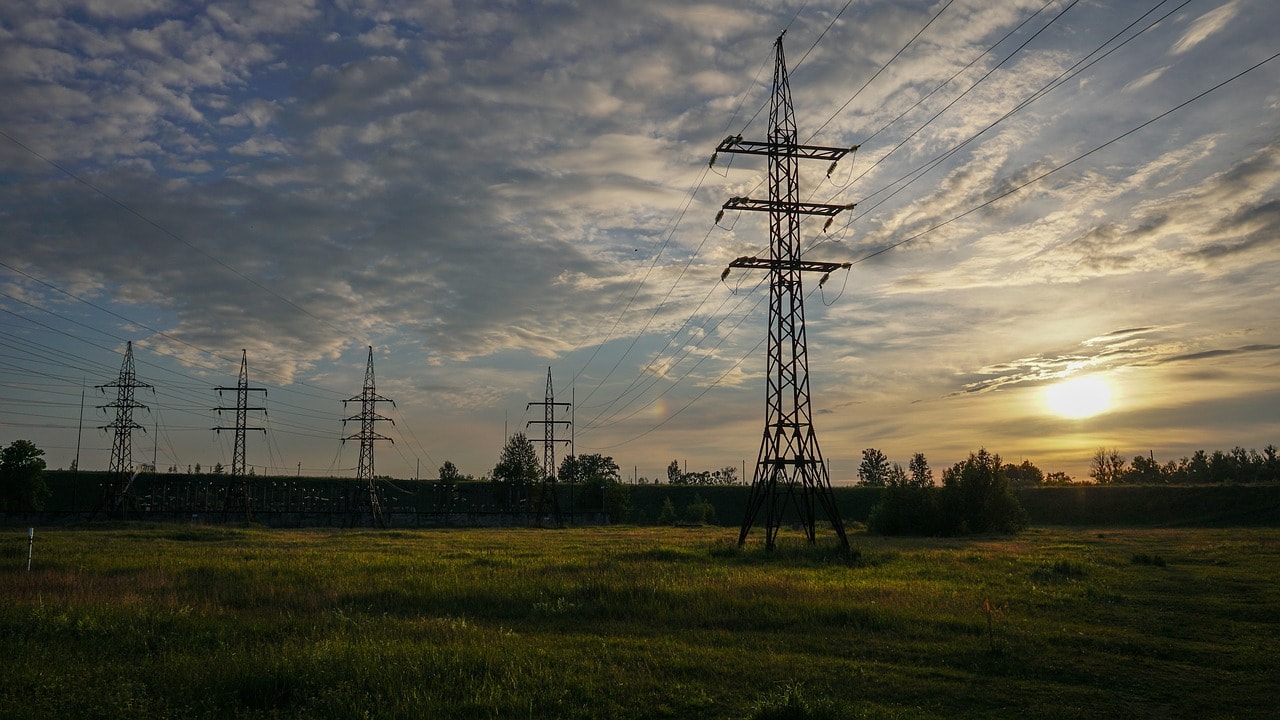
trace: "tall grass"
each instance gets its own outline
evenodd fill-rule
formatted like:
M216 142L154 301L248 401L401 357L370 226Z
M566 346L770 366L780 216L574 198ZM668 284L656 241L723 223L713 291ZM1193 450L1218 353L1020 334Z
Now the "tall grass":
M0 718L318 717L438 718L769 718L801 707L808 717L1165 717L1169 716L1268 717L1274 708L1280 597L1280 530L1031 531L1020 536L966 540L889 540L856 536L862 555L853 563L833 546L806 547L800 536L784 535L778 552L736 547L727 529L600 528L567 530L299 531L120 525L111 529L37 531L33 571L25 573L26 533L0 532L0 649L5 659ZM1163 558L1164 566L1132 560L1142 554Z

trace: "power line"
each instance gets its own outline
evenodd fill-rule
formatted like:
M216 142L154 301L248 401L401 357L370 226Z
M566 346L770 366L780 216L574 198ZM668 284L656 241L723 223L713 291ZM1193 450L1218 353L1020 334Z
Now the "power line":
M1113 138L1041 174L986 200L982 203L913 235L854 260L850 264L859 264L901 246L985 208L1090 156L1143 129L1277 59L1280 53L1276 53ZM597 446L601 449L611 449L631 443L659 429L696 402L738 367L764 343L760 341L714 382L682 407L648 429L621 442L606 446ZM587 427L583 434L603 427L594 420Z
M952 4L953 0L947 0L920 30L905 44L885 63L833 114L832 119L846 109L866 88L910 47L947 9ZM828 120L810 135L808 142L824 129L832 120Z
M902 240L891 244L853 261L852 264L858 264L913 241L923 236L979 211L1088 157L1145 128L1280 57L1280 53L1276 53L1163 112L1111 139L1049 170L993 196L978 205Z
M134 325L173 342L183 345L224 363L236 362L232 357L227 357L151 327L147 324L122 315L44 280L0 260L0 266L29 279L56 292L123 321ZM315 386L293 378L289 378L289 383L317 389L339 397L343 394L338 391ZM324 397L295 390L291 390L297 393L328 401L334 397ZM151 350L157 354L182 362L186 362L175 356ZM206 369L216 370L216 365L200 366ZM266 374L270 375L275 374L267 370Z
M1161 0L1155 6L1079 60L1076 64L1064 71L998 118L964 140L862 199L863 203L896 186L895 190L852 218L850 222L854 222L869 214L969 144L1013 115L1036 101L1152 28L1164 19L1192 1L1187 0L1120 44L1089 62L1085 62L1154 11L1168 0ZM891 154L930 124L994 72L994 68L986 74L892 149L856 178L855 182L881 163ZM1050 21L1050 25L1061 17L1061 13ZM1015 53L1025 47L1025 42ZM1007 61L1012 54L1000 62Z
M0 135L30 154L55 168L158 231L202 255L258 289L279 300L288 306L327 326L341 334L341 330L261 283L251 278L215 256L195 245L130 205L112 195L70 169L36 151L0 128Z

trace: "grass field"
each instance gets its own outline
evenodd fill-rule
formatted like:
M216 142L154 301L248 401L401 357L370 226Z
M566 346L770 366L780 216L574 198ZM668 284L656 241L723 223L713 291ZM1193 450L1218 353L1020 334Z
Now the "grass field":
M861 558L848 563L828 540L814 549L785 532L778 552L766 553L757 537L742 551L731 528L608 528L557 530L311 531L124 525L111 528L37 530L32 571L26 574L27 534L13 530L0 532L0 718L322 717L327 718L998 718L1270 718L1280 703L1280 529L1036 529L1015 537L909 540L853 536Z

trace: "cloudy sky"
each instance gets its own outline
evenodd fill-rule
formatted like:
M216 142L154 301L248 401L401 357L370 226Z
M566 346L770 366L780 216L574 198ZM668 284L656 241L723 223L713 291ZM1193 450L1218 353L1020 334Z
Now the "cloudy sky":
M242 348L268 414L254 412L247 459L257 472L353 475L359 449L341 401L359 394L371 345L391 444L377 446L379 474L432 477L445 459L476 476L492 470L506 434L540 418L548 366L559 403L573 399L577 451L611 454L629 475L659 476L672 458L699 470L754 462L763 423L767 287L759 270L719 275L732 258L767 251L767 219L759 213L715 213L729 196L766 197L762 157L709 157L725 135L765 139L775 37L783 30L801 142L862 147L828 174L824 162L802 166L802 198L859 205L824 232L821 217L803 225L807 259L854 263L821 288L809 277L807 313L814 423L836 483L852 480L861 449L875 446L902 463L922 451L938 469L981 447L1082 478L1097 447L1170 460L1193 452L1280 441L1280 49L1280 6L1271 0L747 1L272 1L42 0L0 6L0 442L27 437L46 449L50 467L67 467L76 452L82 389L86 389L81 467L107 468L111 443L100 385L116 379L126 341L133 341L141 390L133 457L168 467L231 462L215 387L234 385ZM1057 394L1051 388L1078 377L1096 380Z

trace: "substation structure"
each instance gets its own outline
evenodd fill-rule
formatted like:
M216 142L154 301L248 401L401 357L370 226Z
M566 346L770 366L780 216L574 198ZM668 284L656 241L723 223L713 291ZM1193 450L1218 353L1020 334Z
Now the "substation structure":
M545 525L547 517L543 503L553 502L561 509L559 521L567 525L601 525L612 521L601 505L602 499L583 493L583 487L559 482L555 487L556 499L546 498L547 487L541 482L516 483L471 481L457 482L379 479L375 481L380 498L381 524L375 520L365 494L369 482L350 478L297 478L282 476L248 476L236 479L228 475L142 472L132 476L130 491L110 518L115 519L206 525L251 523L268 527L517 527ZM117 479L114 473L98 471L46 471L53 494L42 512L0 514L0 525L18 526L80 523L101 516L98 505L104 491ZM223 513L229 495L242 493L246 486L254 503L251 521L243 515Z

